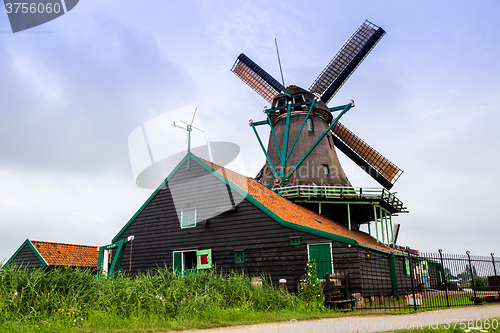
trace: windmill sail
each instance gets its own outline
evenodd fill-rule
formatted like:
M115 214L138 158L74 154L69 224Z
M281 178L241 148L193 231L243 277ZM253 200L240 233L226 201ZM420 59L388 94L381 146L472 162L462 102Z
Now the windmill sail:
M326 105L383 36L386 32L381 28L366 20L349 39L342 48L313 83L309 91L321 97L321 102L327 109ZM383 156L340 123L338 123L331 129L333 144L383 186L387 189L391 188L403 171ZM274 104L273 99L280 97L280 93L284 91L284 86L242 53L238 57L231 70L265 99ZM279 142L285 132L273 127ZM269 147L277 146L276 139L270 135ZM336 156L331 158L335 167L338 163ZM348 183L347 177L340 177L343 179L338 183ZM323 152L315 160L328 155ZM315 97L311 94L306 100L311 100ZM290 164L295 156L290 156ZM323 149L315 147L316 152ZM329 124L330 120L325 119ZM296 126L301 126L299 122Z
M387 189L389 190L401 175L403 171L357 136L343 125L341 123L337 123L332 129L332 136L335 146L373 177L378 182Z
M271 103L274 97L284 90L284 87L263 69L242 53L238 57L231 70L233 72L265 99Z
M321 95L321 99L327 104L336 93L373 48L384 35L386 31L366 20L344 45L323 71L313 83L309 90L313 93Z

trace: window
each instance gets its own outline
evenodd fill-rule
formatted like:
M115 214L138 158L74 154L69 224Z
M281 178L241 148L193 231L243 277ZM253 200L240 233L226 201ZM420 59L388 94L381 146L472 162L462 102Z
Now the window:
M301 240L300 237L293 237L291 238L290 239L290 245L299 245L301 244Z
M174 272L178 273L195 272L196 270L196 251L174 251L173 254L173 266Z
M314 133L313 122L312 123L312 118L308 118L307 121L307 128L309 133Z
M191 209L193 210L185 210L181 211L181 228L188 227L195 227L196 225L196 209Z
M328 165L323 165L324 174L327 175L329 175L330 174Z
M235 264L241 264L245 262L245 260L244 251L236 251L235 254Z
M173 268L175 272L186 274L193 273L195 274L197 270L202 269L213 268L212 259L212 249L207 249L205 250L199 250L177 251L173 251Z

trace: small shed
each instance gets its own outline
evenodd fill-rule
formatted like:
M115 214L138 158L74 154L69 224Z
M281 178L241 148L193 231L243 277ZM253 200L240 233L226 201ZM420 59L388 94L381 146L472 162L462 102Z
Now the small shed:
M26 239L23 243L7 262L4 266L11 265L34 268L45 267L65 266L78 267L85 267L96 268L98 259L98 247L94 246L71 244L61 243L55 242L37 241Z

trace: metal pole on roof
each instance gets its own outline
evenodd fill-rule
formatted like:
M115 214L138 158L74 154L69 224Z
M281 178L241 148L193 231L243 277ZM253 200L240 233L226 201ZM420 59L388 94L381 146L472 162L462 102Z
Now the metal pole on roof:
M191 130L189 126L188 129L188 152L187 156L188 154L187 165L187 169L190 169L190 158L191 158L190 156L191 152L190 154L191 140Z

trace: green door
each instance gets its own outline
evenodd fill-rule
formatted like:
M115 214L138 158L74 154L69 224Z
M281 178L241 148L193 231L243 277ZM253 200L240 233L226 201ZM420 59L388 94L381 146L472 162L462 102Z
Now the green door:
M309 260L316 262L317 273L317 277L321 280L325 279L326 274L328 273L332 274L331 249L331 246L328 242L327 244L323 244L309 245Z
M173 268L175 273L182 273L183 268L182 265L182 252L174 252L173 255Z

